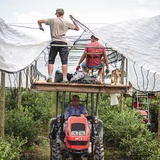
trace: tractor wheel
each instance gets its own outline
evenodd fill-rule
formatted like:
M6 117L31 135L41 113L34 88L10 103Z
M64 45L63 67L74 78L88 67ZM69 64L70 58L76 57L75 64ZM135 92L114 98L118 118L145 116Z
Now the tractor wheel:
M50 146L50 160L61 160L62 158L60 151L60 144L58 143L55 142L57 141L52 140L52 142Z
M104 148L103 144L101 144L97 143L96 145L95 143L94 154L94 160L104 160Z

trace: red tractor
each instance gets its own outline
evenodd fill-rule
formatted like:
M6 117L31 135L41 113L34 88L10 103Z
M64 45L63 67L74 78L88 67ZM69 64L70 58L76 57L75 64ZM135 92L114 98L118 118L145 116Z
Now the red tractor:
M65 93L62 93L62 106L61 115L56 117L56 118L51 119L50 128L50 160L104 160L104 156L103 135L103 124L101 120L97 119L97 116L94 115L94 107L93 102L91 102L92 106L92 112L91 116L86 117L74 116L69 117L68 121L64 121L64 111L65 97ZM93 93L91 93L92 100L94 100L93 95Z
M75 117L73 116L69 118L65 128L65 132L66 138L65 136L66 147L72 151L73 149L73 152L77 152L78 153L82 151L83 152L87 151L90 145L90 128L87 119L84 117Z

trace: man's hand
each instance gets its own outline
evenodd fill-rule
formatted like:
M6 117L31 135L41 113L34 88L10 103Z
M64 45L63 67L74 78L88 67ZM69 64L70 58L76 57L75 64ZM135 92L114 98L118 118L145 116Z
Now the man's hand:
M80 114L81 117L85 117L84 114Z
M74 19L75 18L71 15L69 15L70 19Z
M81 68L79 64L76 68L76 71L79 71L80 67Z
M71 15L69 15L70 19L73 21L74 21L74 17Z
M44 28L41 26L38 28L43 31L44 31Z

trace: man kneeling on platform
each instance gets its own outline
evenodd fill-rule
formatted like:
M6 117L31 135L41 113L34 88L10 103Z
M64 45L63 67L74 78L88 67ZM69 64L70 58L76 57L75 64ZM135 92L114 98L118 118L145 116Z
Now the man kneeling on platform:
M81 68L80 65L82 62L82 66L81 64L83 71L84 71L88 73L89 73L89 69L98 69L98 75L96 79L96 83L102 83L102 74L104 73L103 69L104 65L105 64L107 68L106 71L107 74L109 71L108 59L106 54L106 50L104 46L99 43L98 42L99 39L93 35L91 37L91 43L87 44L84 50L84 52L80 59L78 64L76 68L76 70L79 70ZM86 57L86 61L84 63L83 61ZM103 57L103 61L102 59Z

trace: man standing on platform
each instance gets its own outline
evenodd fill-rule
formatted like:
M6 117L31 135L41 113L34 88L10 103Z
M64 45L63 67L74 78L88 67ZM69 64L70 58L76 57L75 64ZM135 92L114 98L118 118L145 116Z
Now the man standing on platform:
M46 23L45 24L50 26L50 32L52 41L51 43L51 47L49 55L48 64L48 72L49 76L47 80L47 82L52 82L52 75L54 68L55 59L57 55L58 51L60 56L62 65L63 81L64 83L68 82L67 76L68 66L68 50L66 38L66 34L69 29L78 31L79 29L79 27L72 16L70 14L70 17L73 23L70 23L70 22L63 19L64 14L64 10L62 8L58 8L55 13L57 17L56 18L44 19L38 20L38 23L40 30L44 31L44 28L42 27L42 23Z

